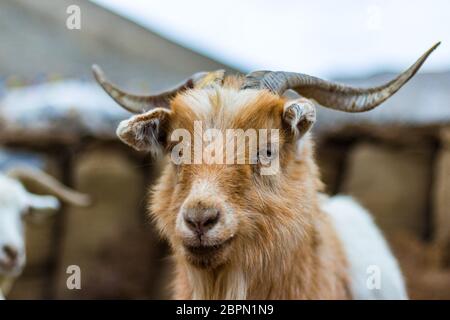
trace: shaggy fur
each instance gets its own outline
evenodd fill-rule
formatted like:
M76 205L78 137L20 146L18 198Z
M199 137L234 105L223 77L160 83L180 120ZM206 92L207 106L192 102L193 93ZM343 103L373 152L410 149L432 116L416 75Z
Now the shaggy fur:
M161 178L151 194L150 211L162 235L171 245L176 268L173 282L174 298L181 299L329 299L406 298L403 280L399 269L383 238L366 211L349 198L327 198L321 195L322 187L313 153L314 147L308 132L315 121L315 105L302 97L290 100L265 90L253 89L241 90L241 78L227 77L222 85L214 83L180 93L171 101L170 108L156 108L123 121L116 131L121 140L134 148L156 154L176 155L193 159L200 155L200 161L193 164L174 161L173 157L169 158ZM263 134L259 129L278 130L278 134L272 135L257 147L256 162L251 161L256 155L249 150L236 147L234 137L226 135L229 129L241 130L254 129L253 135ZM381 288L369 286L371 266L380 271ZM212 160L229 160L228 149L235 150L233 157L245 157L245 163L221 164ZM268 163L263 159L279 164L279 170L269 176L265 174ZM204 131L212 128L223 138L217 140L205 138ZM183 137L176 128L188 133L189 141L172 140L172 136ZM197 141L208 142L196 149ZM189 148L179 148L180 142Z
M175 298L180 299L346 299L351 297L346 258L340 241L329 217L321 210L318 195L322 188L316 165L313 159L313 146L308 134L298 140L290 123L283 121L285 99L267 91L253 90L239 90L240 78L226 78L223 86L190 90L177 96L171 103L171 111L165 114L164 122L167 127L165 135L159 135L160 141L168 153L173 146L168 139L171 131L177 128L184 128L193 134L193 121L202 120L205 126L223 131L229 128L255 128L280 129L279 150L280 171L277 175L265 176L260 175L258 165L176 165L169 161L160 180L152 194L150 211L161 233L170 243L176 265L176 273L173 285ZM224 219L215 232L215 238L226 242L226 246L211 256L200 259L191 256L186 250L179 214L185 207L205 201L227 212ZM153 115L158 116L161 112L149 112L144 116L147 122ZM122 128L122 135L129 136Z

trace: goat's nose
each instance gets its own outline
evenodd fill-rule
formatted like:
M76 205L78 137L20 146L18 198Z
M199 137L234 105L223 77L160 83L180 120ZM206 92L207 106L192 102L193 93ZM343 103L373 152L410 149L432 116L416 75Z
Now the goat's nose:
M3 247L3 251L10 260L10 261L15 262L18 257L18 250L14 247L10 245L4 245Z
M201 209L197 208L195 209L187 209L184 214L184 219L188 227L198 235L200 236L204 234L215 226L219 220L220 214L220 210L215 208L211 208Z

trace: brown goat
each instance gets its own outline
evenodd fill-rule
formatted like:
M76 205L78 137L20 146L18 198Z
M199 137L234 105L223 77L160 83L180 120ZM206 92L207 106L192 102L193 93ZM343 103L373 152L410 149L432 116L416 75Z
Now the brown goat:
M94 74L101 85L118 103L133 112L144 112L122 122L116 132L121 140L138 150L167 155L169 161L151 197L150 212L163 236L170 242L175 262L174 297L178 299L337 299L385 297L405 298L406 294L400 272L387 246L365 211L353 202L340 199L335 203L321 195L322 186L314 159L314 147L308 132L315 120L315 108L311 98L325 106L351 112L365 111L375 107L388 98L413 76L432 50L432 48L408 70L386 85L369 89L352 88L300 74L280 72L256 72L244 77L224 76L223 72L198 73L174 89L156 96L141 97L123 92L106 80L98 67L94 67ZM246 163L229 163L223 152L228 147L237 154L234 142L226 133L229 129L246 131L254 129L275 129L277 135L270 135L266 143L257 145L255 154L250 148L242 153ZM388 283L384 285L390 293L368 294L361 279L367 267L363 252L369 250L379 253L380 259L375 261L389 276L382 276ZM360 239L347 240L349 220L353 228L366 228L369 247L356 247ZM196 149L197 141L205 141L205 135L200 137L195 125L199 123L202 130L212 129L226 139L206 139L209 143ZM181 129L194 139L180 148L174 133ZM194 159L200 151L202 161L194 164L174 161L174 154L184 159ZM281 95L286 89L293 89L302 96L292 100ZM262 174L262 170L274 161L280 165L272 174ZM257 131L257 139L261 141L263 131ZM332 210L341 212L334 215Z

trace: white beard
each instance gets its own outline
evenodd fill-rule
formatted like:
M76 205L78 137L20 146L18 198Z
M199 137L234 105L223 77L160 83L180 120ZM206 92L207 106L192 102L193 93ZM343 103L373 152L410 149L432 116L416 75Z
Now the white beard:
M218 299L233 300L245 300L247 297L247 282L242 272L227 270L214 279L206 272L192 268L188 268L188 277L193 289L193 300L214 300Z

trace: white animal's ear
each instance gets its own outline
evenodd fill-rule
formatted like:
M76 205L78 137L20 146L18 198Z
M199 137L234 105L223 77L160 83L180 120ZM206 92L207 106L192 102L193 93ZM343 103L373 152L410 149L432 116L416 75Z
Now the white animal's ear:
M33 209L40 210L56 210L60 208L60 203L58 199L56 197L48 195L44 196L28 193L27 198L27 202L29 207Z
M172 113L169 109L161 108L157 108L148 112L134 116L127 120L122 121L119 125L116 131L117 136L126 144L139 151L150 152L155 155L160 154L165 147L167 139L170 119Z
M294 100L290 100L285 104L283 114L283 119L284 123L288 126L292 133L295 140L297 140L304 136L312 127L315 122L316 118L316 110L314 104L310 100L303 98L299 98Z

